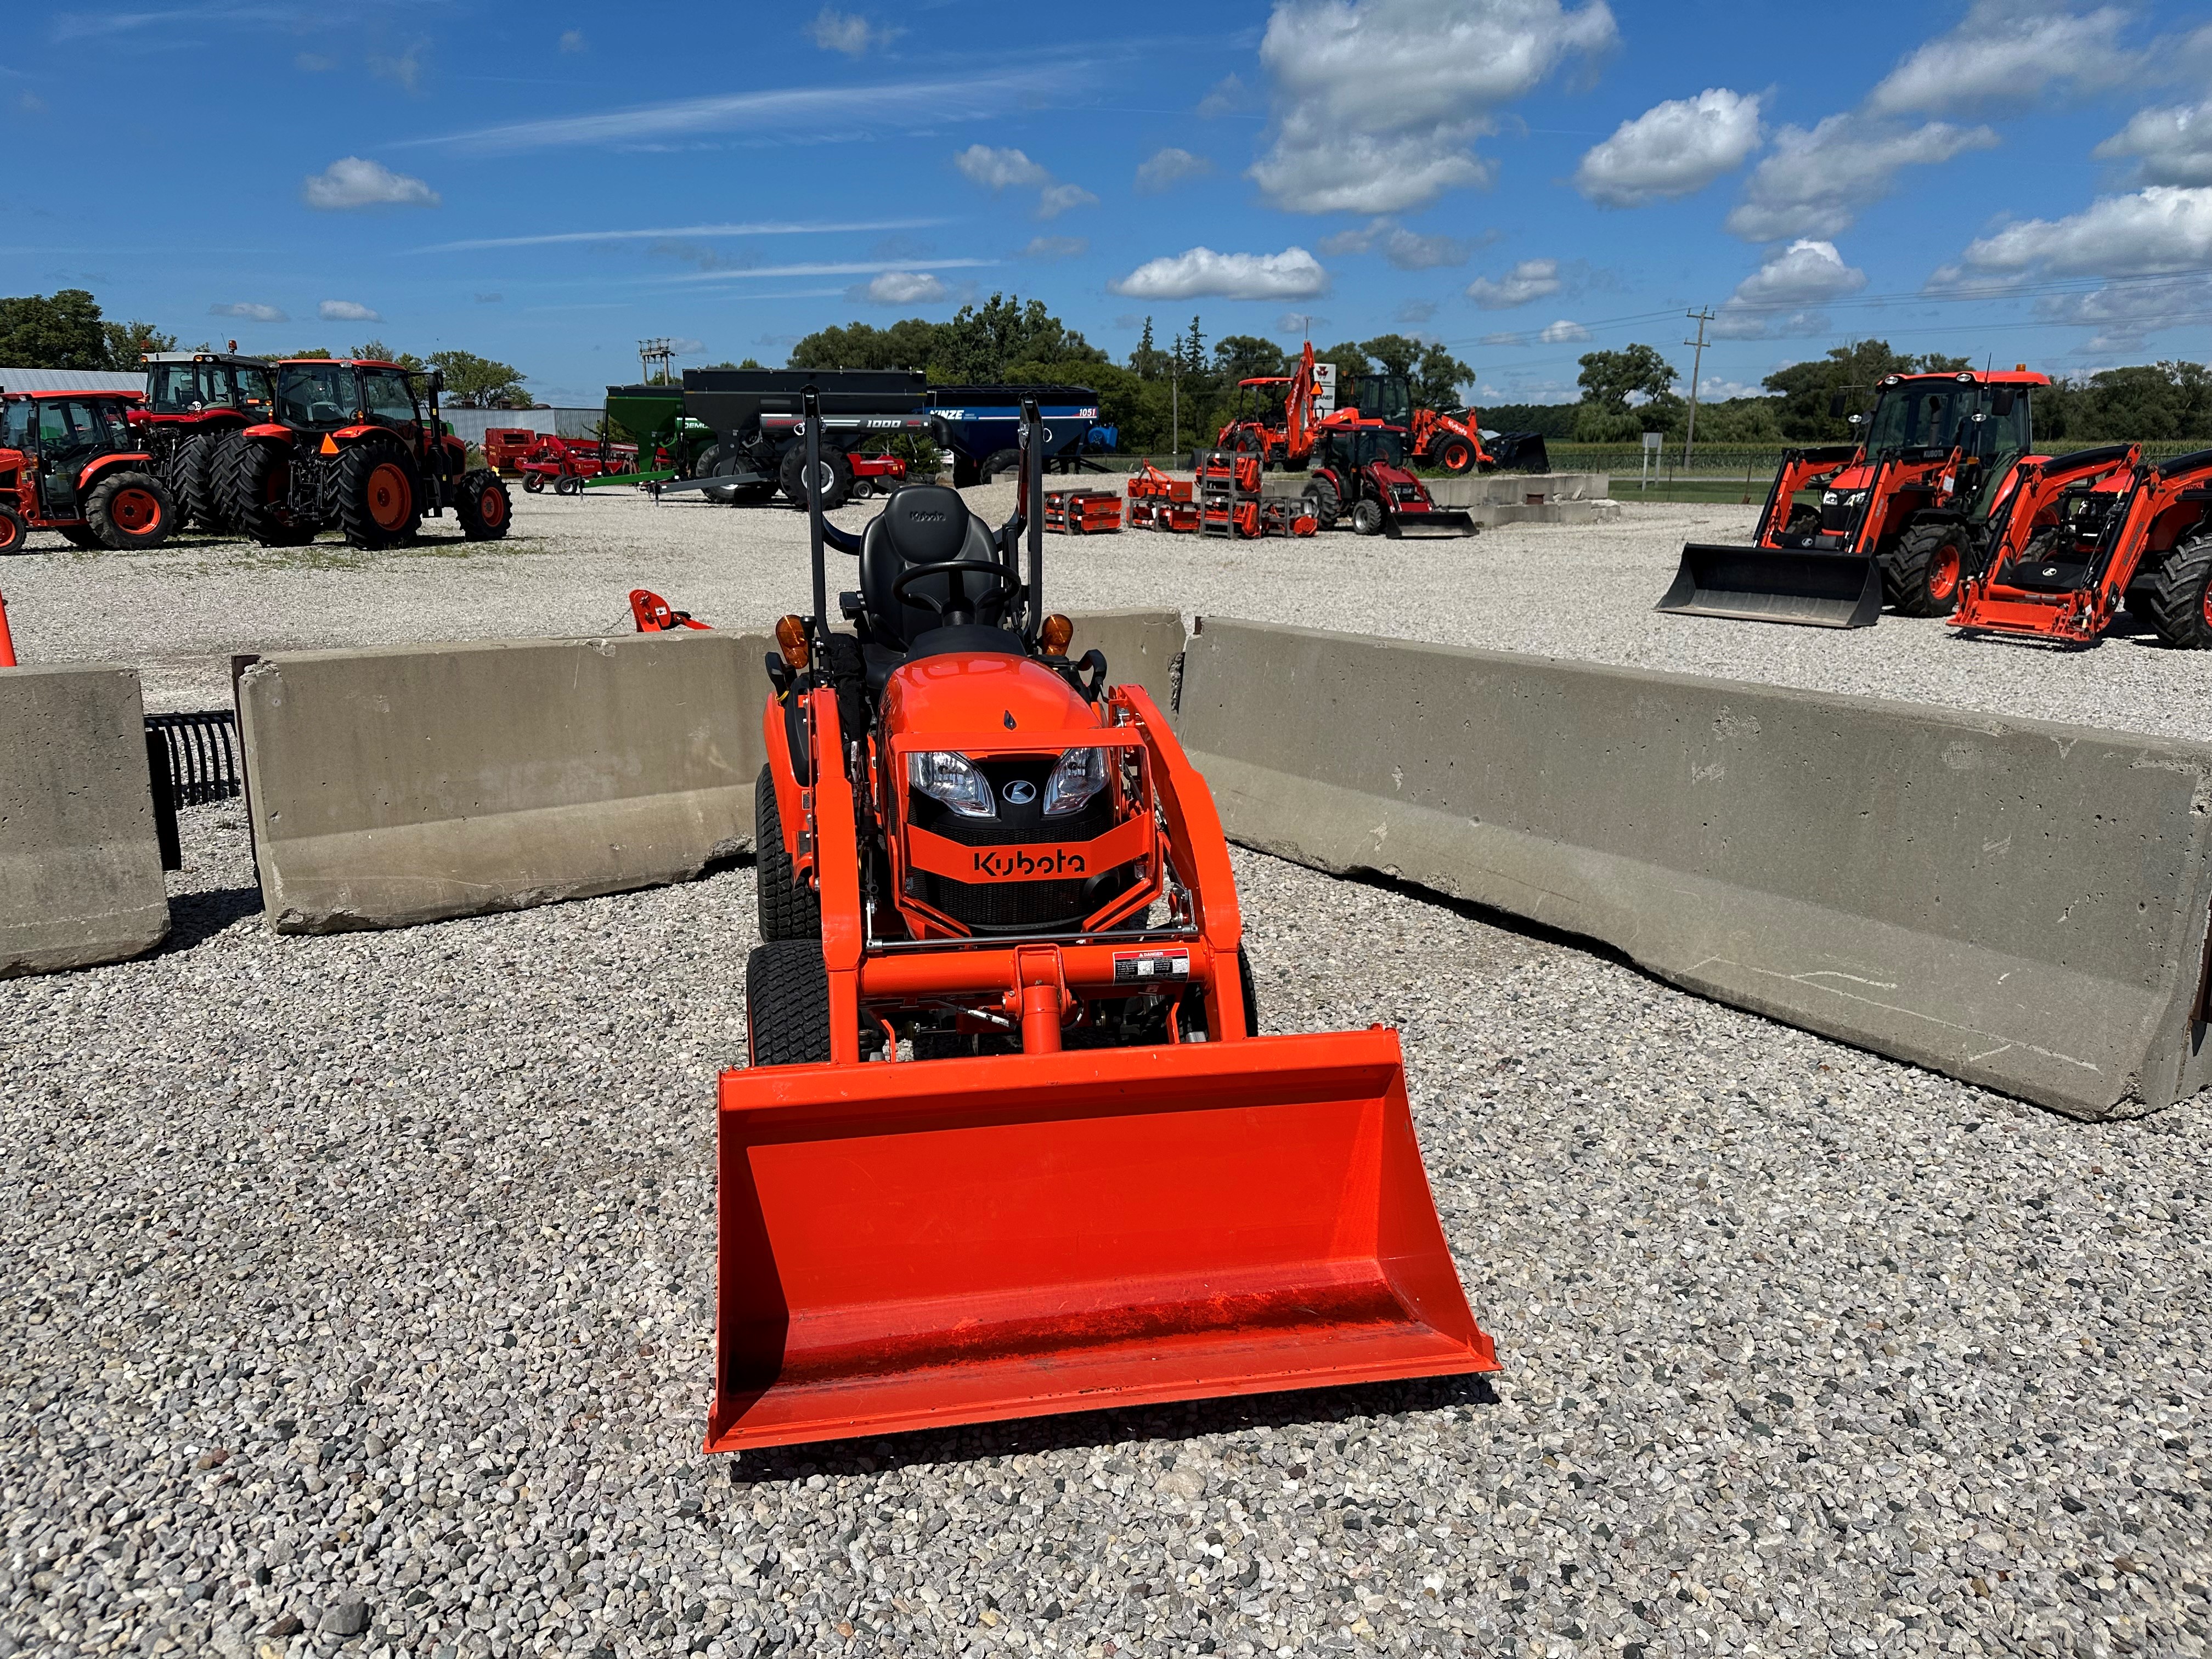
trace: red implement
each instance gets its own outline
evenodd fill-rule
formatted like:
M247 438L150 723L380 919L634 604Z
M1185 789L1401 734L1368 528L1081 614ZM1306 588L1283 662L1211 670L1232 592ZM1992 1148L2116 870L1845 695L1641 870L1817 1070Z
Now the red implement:
M1396 1032L1370 1031L922 1063L755 1068L722 1074L719 1118L720 1237L717 1382L706 1449L719 1451L1118 1406L1497 1370L1494 1347L1470 1313L1434 1211L1410 1116Z

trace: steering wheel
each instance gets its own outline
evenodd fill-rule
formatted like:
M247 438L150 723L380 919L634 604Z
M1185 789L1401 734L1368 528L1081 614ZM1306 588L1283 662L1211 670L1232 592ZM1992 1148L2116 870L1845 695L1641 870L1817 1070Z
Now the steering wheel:
M949 615L963 614L972 617L986 605L1000 599L1010 603L1018 595L1019 586L1012 574L995 561L962 559L913 565L895 580L891 597L895 605L909 604L929 610L944 623ZM908 589L921 579L940 574L963 576L971 572L994 577L994 588L971 603L967 599L964 580L954 583L956 592L941 600L927 593L909 593Z

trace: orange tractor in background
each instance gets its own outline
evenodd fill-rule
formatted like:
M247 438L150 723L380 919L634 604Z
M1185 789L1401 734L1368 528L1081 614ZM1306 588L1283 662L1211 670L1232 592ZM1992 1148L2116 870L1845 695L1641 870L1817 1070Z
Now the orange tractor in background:
M856 535L827 522L820 490L809 488L813 613L780 621L764 701L757 827L760 944L745 968L750 1064L720 1079L716 1362L707 1449L731 1450L1062 1412L1495 1369L1494 1347L1472 1316L1427 1191L1395 1030L1261 1036L1232 867L1211 796L1160 708L1095 651L1071 656L1072 623L1044 609L1041 507L1043 421L1027 401L1018 507L1004 526L988 526L952 489L907 487ZM827 550L857 558L857 584L830 621ZM803 413L806 479L818 479L822 416L810 387Z
M1787 450L1765 501L1752 546L1687 544L1674 583L1656 607L1663 612L1836 627L1871 626L1885 603L1904 616L1941 617L1953 611L1965 580L1986 567L1991 526L2000 521L2032 444L2031 395L2051 380L2023 368L2006 374L1946 373L1887 376L1870 415L1850 417L1861 429L1857 443ZM1844 413L1839 393L1831 414Z
M219 488L223 441L250 425L273 419L273 366L264 360L236 355L234 341L230 351L145 353L146 385L144 401L130 414L157 475L168 488L179 510L180 520L217 532L237 528L226 513Z
M2201 451L2161 462L2144 463L2134 445L2110 445L2025 465L1984 571L1969 580L1951 624L1963 632L2042 638L2062 645L2092 646L2108 630L2122 604L2169 647L2212 649L2212 451Z
M1254 377L1239 381L1240 413L1217 434L1217 449L1261 455L1264 465L1305 471L1319 434L1328 428L1365 420L1397 426L1408 435L1402 459L1413 465L1435 467L1452 474L1504 470L1540 472L1550 470L1545 439L1537 433L1485 434L1474 409L1451 413L1414 405L1410 377L1386 373L1358 376L1340 391L1334 410L1317 413L1315 353L1310 340L1292 375ZM1280 389L1281 408L1243 412L1246 399L1265 402Z
M29 532L52 529L78 547L129 550L156 547L167 540L179 524L179 508L131 417L142 404L139 393L54 391L0 395L0 556L22 552Z
M446 431L437 415L443 374L372 360L295 359L278 364L274 420L246 427L223 447L225 507L240 529L265 546L301 545L325 528L339 529L351 545L365 549L387 548L412 539L423 519L453 509L467 540L504 537L511 523L511 497L495 470L467 468L465 444Z

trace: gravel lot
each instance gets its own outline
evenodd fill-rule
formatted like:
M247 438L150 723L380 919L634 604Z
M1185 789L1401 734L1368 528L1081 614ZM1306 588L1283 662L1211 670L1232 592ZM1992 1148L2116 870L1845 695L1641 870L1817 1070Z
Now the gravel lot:
M2202 1102L2142 1122L2085 1127L1682 994L1601 956L1462 910L1237 854L1269 1029L1398 1024L1434 1192L1472 1301L1506 1364L1493 1387L1430 1383L1072 1418L710 1460L700 1455L710 1340L712 1074L742 1051L741 963L755 923L750 868L685 886L391 933L278 939L262 930L240 814L191 811L172 944L146 961L0 985L7 1203L0 1235L0 1653L678 1653L1484 1654L2203 1653L2212 1645L2212 1436L2201 1334L2210 1315ZM27 556L1 568L25 658L146 660L157 707L220 701L230 649L614 628L635 581L723 622L764 621L799 594L796 516L524 498L518 544L501 552L269 558L212 544L145 557ZM1727 515L1669 508L1587 532L1497 532L1468 548L1270 543L1245 554L1127 534L1060 558L1056 603L1141 602L1534 647L1579 629L1588 653L1823 684L1862 648L1976 664L1948 701L2016 673L2035 710L2150 727L2203 696L2198 663L2122 641L2073 659L1952 645L1911 623L1850 637L1649 618L1577 599L1511 623L1387 565L1474 559L1511 594L1580 588L1615 563L1650 586L1684 534L1728 534ZM2131 674L2196 688L2136 707Z
M1850 633L1654 615L1686 540L1741 541L1750 534L1755 507L1631 505L1620 522L1579 527L1499 526L1471 541L1390 542L1343 534L1237 544L1135 532L1080 541L1051 538L1047 583L1054 605L1181 605L1187 616L1224 615L1864 694L2198 738L2212 738L2212 653L2171 653L2147 635L2122 635L2082 653L1956 637L1939 622L1886 616L1875 629ZM808 602L804 517L788 509L732 509L675 498L658 506L635 492L599 492L576 499L517 495L516 534L489 552L459 543L448 523L432 526L444 538L386 555L358 555L328 538L303 552L194 539L150 555L83 554L46 535L0 569L24 660L115 657L145 664L149 706L183 707L227 702L230 653L464 637L629 631L628 590L645 585L702 617L726 625L762 625ZM994 523L1012 511L1010 483L967 492ZM838 516L855 526L876 509L858 504Z

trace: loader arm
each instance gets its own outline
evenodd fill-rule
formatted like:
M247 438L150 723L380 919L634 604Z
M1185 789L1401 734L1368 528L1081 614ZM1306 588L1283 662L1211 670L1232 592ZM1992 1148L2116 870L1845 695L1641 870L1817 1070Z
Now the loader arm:
M2141 560L2148 530L2158 513L2159 470L2142 465L2137 445L2112 445L2020 465L2004 517L1983 573L1967 582L1950 624L1966 633L1990 632L2046 638L2070 645L2092 643L2106 629ZM2127 495L2103 525L2095 547L2076 573L2070 560L2049 566L2067 578L2058 585L2030 578L2024 570L2039 535L2057 525L2057 510L2069 492L2117 474L2131 476Z

